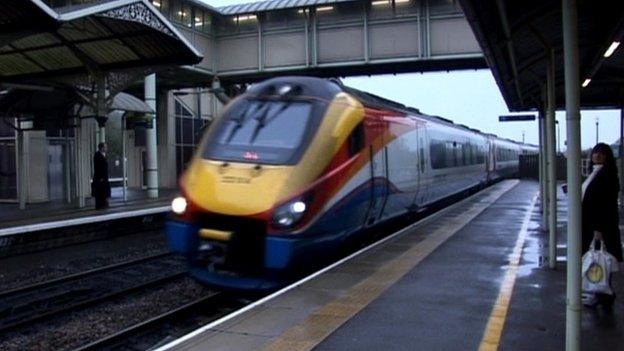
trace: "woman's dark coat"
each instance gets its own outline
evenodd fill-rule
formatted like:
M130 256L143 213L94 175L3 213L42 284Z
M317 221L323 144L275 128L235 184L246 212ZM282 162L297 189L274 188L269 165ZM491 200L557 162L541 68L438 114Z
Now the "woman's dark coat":
M619 225L618 200L619 185L616 172L603 166L598 172L592 181L587 187L582 202L582 253L588 252L595 230L602 233L607 251L617 258L618 261L623 261Z
M108 165L106 160L104 156L101 152L97 151L94 155L93 160L94 168L94 172L92 186L92 196L96 198L104 199L110 197L111 193L111 190L109 182L108 169Z

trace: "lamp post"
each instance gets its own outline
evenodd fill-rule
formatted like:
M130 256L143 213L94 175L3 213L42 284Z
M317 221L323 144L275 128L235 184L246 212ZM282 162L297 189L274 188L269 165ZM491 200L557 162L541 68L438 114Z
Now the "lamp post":
M595 120L596 128L596 143L594 144L598 144L599 140L599 121L597 116Z

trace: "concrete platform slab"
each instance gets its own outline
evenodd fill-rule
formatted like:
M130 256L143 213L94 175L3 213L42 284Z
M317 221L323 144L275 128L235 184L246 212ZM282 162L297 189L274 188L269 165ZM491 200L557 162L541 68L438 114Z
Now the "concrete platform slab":
M228 350L463 350L469 349L533 350L565 349L565 261L559 262L556 271L547 268L548 236L539 228L540 212L536 205L537 183L526 181L506 181L497 184L450 208L438 216L410 228L394 238L285 293L265 301L260 305L220 325L203 328L162 349L191 350L207 349ZM612 312L587 309L583 311L583 350L624 349L624 303L619 298ZM565 223L566 207L561 194L558 247L557 256L565 257ZM614 280L616 291L624 291L624 278L620 275Z

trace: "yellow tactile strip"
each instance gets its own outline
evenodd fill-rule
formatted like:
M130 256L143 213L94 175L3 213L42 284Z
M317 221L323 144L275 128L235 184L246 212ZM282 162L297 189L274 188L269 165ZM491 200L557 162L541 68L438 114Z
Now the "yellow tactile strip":
M528 227L537 197L537 194L531 201L530 209L526 213L515 245L512 253L509 258L509 264L496 301L494 305L487 324L479 347L479 351L493 351L498 349L510 302L524 245L527 234Z
M278 351L285 350L311 350L344 323L361 310L402 277L438 247L518 183L518 181L508 181L477 202L472 203L470 207L458 216L446 219L445 223L430 233L428 237L412 248L395 259L386 264L366 279L350 289L343 295L337 299L319 308L299 324L293 326L264 346L264 350Z

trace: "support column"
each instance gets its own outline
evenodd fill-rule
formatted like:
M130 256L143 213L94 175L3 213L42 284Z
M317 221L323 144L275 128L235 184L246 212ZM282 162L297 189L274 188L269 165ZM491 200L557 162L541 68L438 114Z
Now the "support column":
M581 208L581 176L580 113L580 91L579 68L578 35L578 20L576 0L562 0L563 25L565 86L567 131L567 162L568 208L567 247L566 332L566 351L580 351L581 313Z
M549 197L548 197L549 239L549 269L556 269L556 246L557 242L556 238L557 232L557 187L556 164L556 157L555 106L555 58L553 49L550 49L548 55L546 114L546 131L547 169L548 191Z
M25 158L25 143L24 132L19 124L20 128L17 133L17 172L18 176L17 183L18 194L19 208L22 210L26 208L27 186L28 180L26 176Z
M101 143L106 142L105 127L107 119L106 96L106 78L102 73L96 77L97 82L96 111L96 118L98 126L97 131L97 144Z
M146 169L147 177L147 196L150 198L158 198L158 187L157 140L157 118L154 114L151 128L146 128L146 161L147 165ZM155 112L156 110L156 75L153 74L146 77L144 85L145 101Z
M621 107L620 125L620 129L619 150L618 154L619 158L619 168L620 190L619 198L620 200L620 207L624 206L624 106Z
M77 117L76 119L75 138L75 145L76 155L75 159L76 165L76 193L78 200L78 205L81 209L85 207L85 193L83 183L83 149L84 147L83 143L82 126L82 122L81 118Z
M539 113L540 144L539 153L541 173L540 184L540 200L542 213L541 220L541 226L543 230L548 230L548 188L547 159L546 144L547 140L546 135L546 115L544 110L542 107Z

